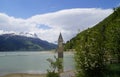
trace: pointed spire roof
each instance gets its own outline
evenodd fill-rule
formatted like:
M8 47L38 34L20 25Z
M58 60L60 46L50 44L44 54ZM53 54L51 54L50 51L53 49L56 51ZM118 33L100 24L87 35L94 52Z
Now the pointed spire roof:
M58 39L58 42L63 42L63 38L61 33L61 31Z

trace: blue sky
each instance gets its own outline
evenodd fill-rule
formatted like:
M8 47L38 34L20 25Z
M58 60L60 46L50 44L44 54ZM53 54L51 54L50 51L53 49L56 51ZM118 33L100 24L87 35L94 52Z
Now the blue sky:
M69 40L77 34L79 30L82 31L90 27L92 27L101 21L112 13L114 13L113 12L112 8L120 5L120 0L0 0L0 34L9 33L16 33L25 32L36 33L40 39L46 40L53 43L57 40L60 32L62 33L63 37L65 42Z
M9 16L13 16L19 18L27 18L37 14L42 14L50 12L53 12L64 9L79 8L104 8L104 9L116 7L120 2L120 0L0 0L0 12L8 14Z

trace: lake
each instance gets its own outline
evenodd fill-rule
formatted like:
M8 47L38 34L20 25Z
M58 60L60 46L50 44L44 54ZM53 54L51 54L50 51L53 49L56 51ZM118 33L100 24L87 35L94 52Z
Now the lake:
M50 64L49 63L46 59L50 58L54 59L54 56L57 56L57 53L47 52L48 51L44 51L40 52L0 52L0 75L3 75L13 73L46 73L46 71L49 67ZM64 69L65 71L69 70L73 70L75 67L74 68L75 63L74 65L73 53L67 52L65 52L64 55L64 61L63 66L64 64Z

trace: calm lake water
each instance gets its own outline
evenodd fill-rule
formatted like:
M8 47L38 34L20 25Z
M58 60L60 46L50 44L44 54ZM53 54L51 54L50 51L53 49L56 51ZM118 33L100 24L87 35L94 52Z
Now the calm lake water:
M49 67L49 63L46 59L50 58L54 58L55 54L57 57L57 53L48 52L44 51L45 52L0 52L0 75L3 75L11 73L46 73L46 71ZM64 52L64 69L65 71L74 69L74 64L73 53L66 52L65 54Z

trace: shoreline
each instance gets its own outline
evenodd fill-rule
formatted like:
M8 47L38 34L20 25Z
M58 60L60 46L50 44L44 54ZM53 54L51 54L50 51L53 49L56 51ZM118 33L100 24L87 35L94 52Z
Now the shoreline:
M37 74L27 73L10 73L12 74L8 74L1 76L0 77L46 77L46 73L39 74L35 73ZM75 70L67 70L69 71L65 71L59 75L61 76L59 77L75 77Z
M8 74L1 76L0 77L46 77L46 74L36 74L24 73L10 73L12 74Z

